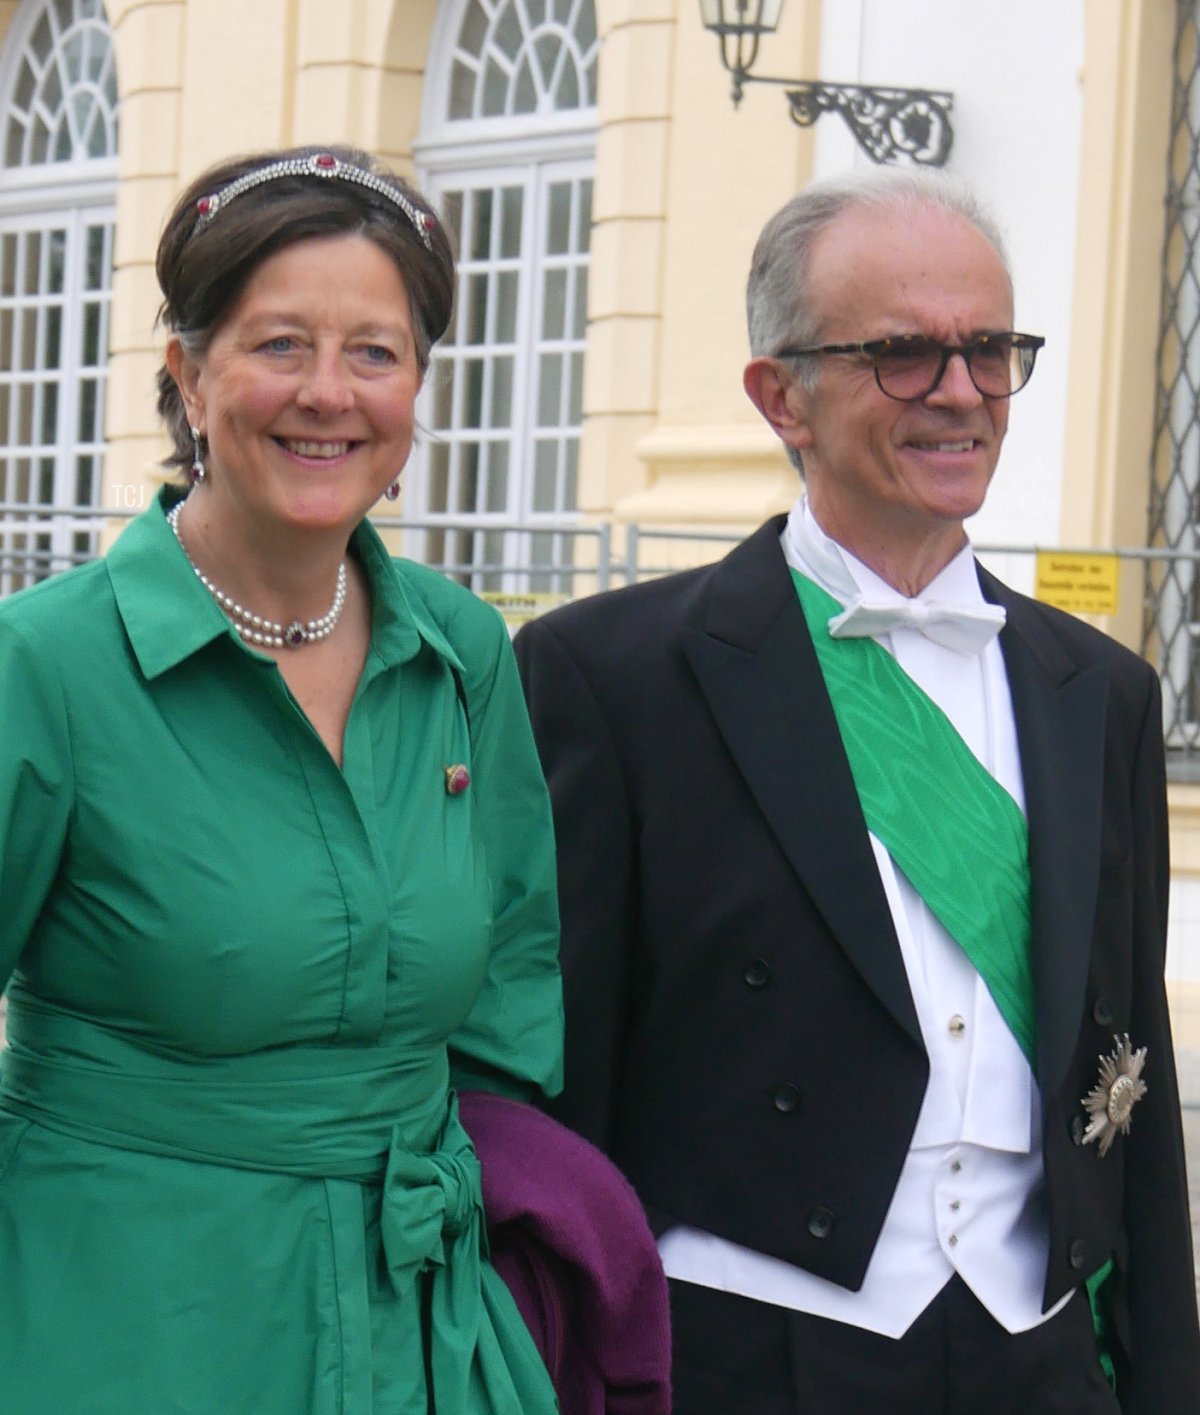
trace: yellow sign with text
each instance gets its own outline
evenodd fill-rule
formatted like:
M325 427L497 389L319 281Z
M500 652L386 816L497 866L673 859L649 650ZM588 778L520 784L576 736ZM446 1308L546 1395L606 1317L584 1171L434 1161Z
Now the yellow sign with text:
M1119 559L1116 555L1047 551L1038 551L1036 558L1035 597L1041 601L1072 613L1115 614L1118 606Z
M568 602L571 596L561 593L514 593L499 591L484 591L478 596L499 610L512 631L523 624L545 612Z

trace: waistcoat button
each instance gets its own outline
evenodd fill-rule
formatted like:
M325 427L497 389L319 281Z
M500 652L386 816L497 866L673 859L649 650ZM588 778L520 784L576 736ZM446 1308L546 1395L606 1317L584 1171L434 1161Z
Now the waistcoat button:
M815 1238L822 1239L826 1238L832 1234L836 1225L835 1216L831 1210L824 1206L817 1206L810 1212L807 1222L808 1231Z
M801 1092L799 1087L792 1082L778 1084L772 1091L772 1102L779 1113L790 1114L799 1107L801 1099Z
M746 966L744 972L744 980L747 985L756 989L764 987L771 980L771 969L765 960L757 958L750 961Z

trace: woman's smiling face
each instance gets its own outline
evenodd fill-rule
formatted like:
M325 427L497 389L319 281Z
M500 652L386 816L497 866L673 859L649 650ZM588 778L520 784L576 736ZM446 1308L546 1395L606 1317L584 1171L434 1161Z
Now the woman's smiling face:
M351 531L406 464L413 441L415 399L421 384L409 298L399 270L386 251L361 235L301 240L262 262L202 355L192 357L173 339L167 360L182 391L189 419L207 437L209 481L216 504L269 533L271 526Z

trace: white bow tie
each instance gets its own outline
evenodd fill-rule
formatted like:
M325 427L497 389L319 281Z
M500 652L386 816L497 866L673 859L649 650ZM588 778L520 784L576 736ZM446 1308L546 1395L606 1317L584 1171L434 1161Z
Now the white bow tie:
M996 637L1006 620L1005 609L995 605L961 605L923 602L916 600L872 604L860 595L850 602L842 613L830 619L828 627L831 638L873 637L899 629L914 629L933 642L962 654L979 654Z

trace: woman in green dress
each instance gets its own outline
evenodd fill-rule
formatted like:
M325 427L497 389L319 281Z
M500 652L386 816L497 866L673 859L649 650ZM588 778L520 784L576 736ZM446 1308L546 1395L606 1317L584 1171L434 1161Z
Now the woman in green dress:
M106 556L0 603L0 984L7 983L9 1047L0 1064L0 1410L23 1415L534 1415L556 1409L546 1370L484 1251L478 1163L456 1115L457 1084L528 1097L559 1087L561 1022L552 836L546 799L503 624L490 608L433 572L389 557L365 515L396 481L412 447L415 397L452 305L454 270L448 238L420 195L356 151L304 149L222 164L196 181L169 216L157 259L168 340L158 399L190 487L168 487Z

